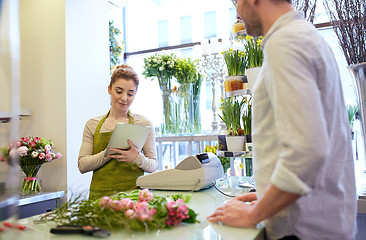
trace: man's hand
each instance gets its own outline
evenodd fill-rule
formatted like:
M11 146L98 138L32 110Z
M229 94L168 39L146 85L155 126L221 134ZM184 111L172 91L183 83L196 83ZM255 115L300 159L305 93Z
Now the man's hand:
M256 192L251 192L251 193L240 195L237 196L233 198L233 200L237 200L245 202L250 202L255 201L257 200L257 196Z
M244 202L240 200L232 199L232 200L216 209L216 211L210 216L207 219L212 222L218 223L220 222L226 225L237 227L254 227L257 223L251 216L251 212L254 206L254 202L249 203L249 204ZM240 197L246 196L245 194Z
M132 163L137 157L139 153L139 151L138 150L130 140L128 140L128 143L130 147L130 149L126 150L124 150L116 148L112 148L108 149L110 150L116 153L117 154L108 155L107 157L116 159L117 161L122 162L127 162Z

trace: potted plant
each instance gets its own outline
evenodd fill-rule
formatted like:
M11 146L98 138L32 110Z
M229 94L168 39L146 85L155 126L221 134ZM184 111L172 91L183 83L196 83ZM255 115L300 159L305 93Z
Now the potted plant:
M239 50L235 50L231 48L228 50L223 52L223 56L225 61L228 73L228 77L225 77L225 92L226 92L237 90L246 88L245 83L246 82L245 73L246 69L248 66L247 58L244 52L244 51Z
M246 71L247 74L248 88L251 89L253 88L255 81L258 75L263 62L263 52L261 48L263 37L261 36L257 38L247 35L249 36L246 36L244 45L245 51L244 50L246 57L247 55L248 66L247 64L248 69Z
M246 151L251 151L251 148L250 150L252 143L251 131L252 113L252 109L251 98L245 100L245 104L243 108L242 119L244 134L245 136L246 134Z
M219 116L225 124L227 128L228 133L225 138L226 138L227 150L230 151L243 151L245 148L245 144L246 136L240 134L241 125L240 123L241 119L242 110L245 102L245 98L240 100L233 97L228 97L230 98L221 99L221 107L222 115L219 114Z

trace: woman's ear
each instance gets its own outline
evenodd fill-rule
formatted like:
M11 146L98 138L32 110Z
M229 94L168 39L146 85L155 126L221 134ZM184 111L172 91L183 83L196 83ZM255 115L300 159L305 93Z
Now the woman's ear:
M111 88L109 84L108 86L108 92L110 96L111 94Z

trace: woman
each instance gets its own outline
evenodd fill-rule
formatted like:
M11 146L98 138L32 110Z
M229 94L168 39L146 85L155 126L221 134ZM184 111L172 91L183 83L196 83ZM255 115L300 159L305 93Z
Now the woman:
M111 96L111 110L105 115L88 120L84 129L83 138L78 160L78 168L82 174L93 170L93 175L90 187L89 199L93 199L114 194L121 191L131 190L136 188L136 179L145 172L153 172L157 170L157 164L154 129L150 121L146 118L138 114L133 114L129 109L135 97L138 88L139 80L137 75L132 68L127 65L121 65L116 68L111 77L111 81L108 87L108 92ZM126 151L113 148L109 148L116 154L104 157L105 151L114 128L117 122L148 126L152 128L143 147L143 155L129 140L130 149Z

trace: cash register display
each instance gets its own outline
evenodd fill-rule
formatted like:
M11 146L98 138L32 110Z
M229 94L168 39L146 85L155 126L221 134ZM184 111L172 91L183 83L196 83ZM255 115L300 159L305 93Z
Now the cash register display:
M200 153L202 154L198 154L196 155L197 159L202 163L200 164L204 164L210 162L210 161L209 157L207 153Z

